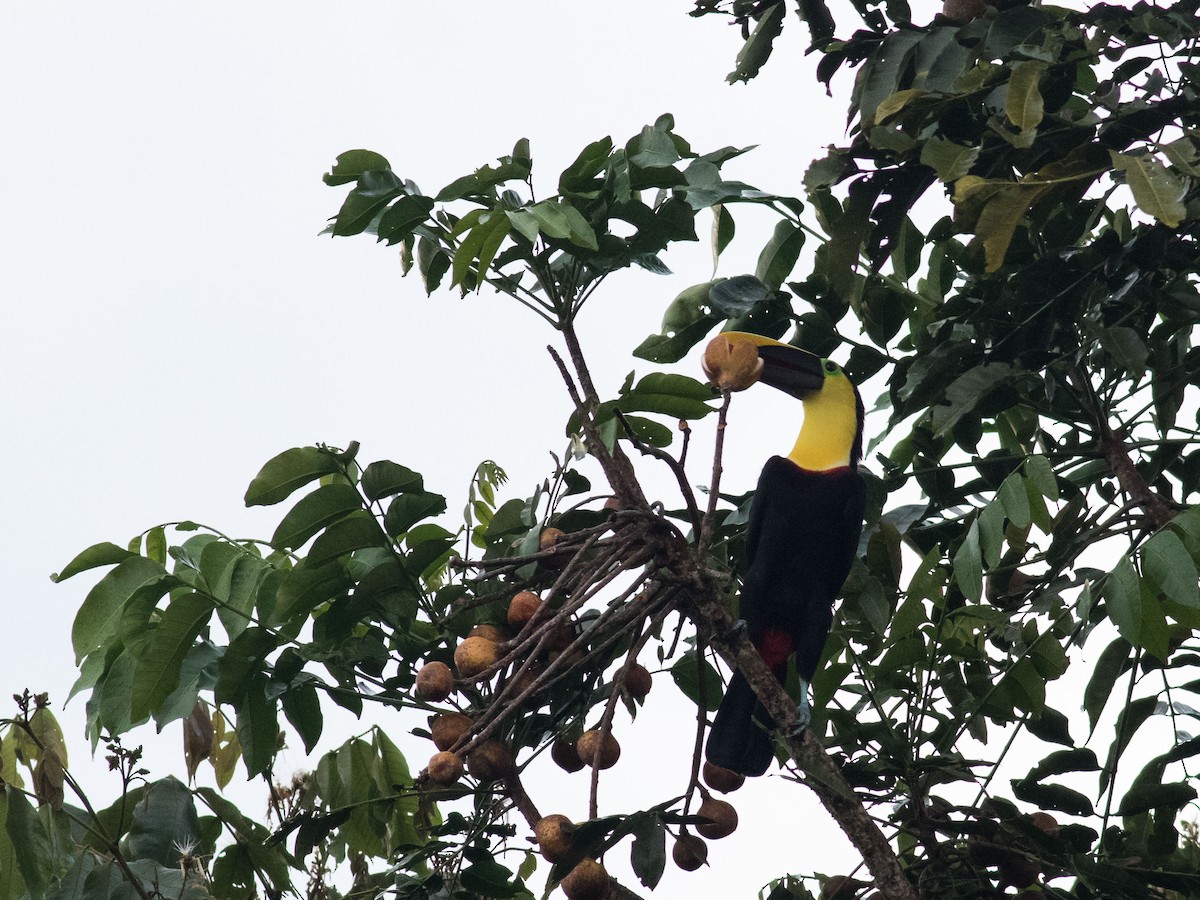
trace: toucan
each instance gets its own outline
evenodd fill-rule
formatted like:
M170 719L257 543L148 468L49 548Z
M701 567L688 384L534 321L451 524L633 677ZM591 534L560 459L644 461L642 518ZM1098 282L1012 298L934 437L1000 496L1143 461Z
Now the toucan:
M785 680L789 658L794 656L800 682L799 727L806 727L811 717L808 692L832 624L833 605L853 564L862 530L866 492L858 467L862 452L864 408L856 387L836 363L790 345L750 333L726 332L713 339L705 353L703 366L711 381L724 390L741 390L761 381L802 401L803 421L790 454L769 458L760 476L748 519L739 606L739 623L779 681ZM772 735L775 724L740 671L735 671L718 709L705 747L710 763L749 776L763 775L774 757Z

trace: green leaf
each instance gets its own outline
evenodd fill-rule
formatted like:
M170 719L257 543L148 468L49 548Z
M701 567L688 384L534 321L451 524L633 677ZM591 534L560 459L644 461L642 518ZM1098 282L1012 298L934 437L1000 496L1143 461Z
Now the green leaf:
M946 404L934 406L932 410L932 419L937 437L947 435L961 418L971 412L999 385L1011 383L1020 373L1008 364L998 363L977 366L960 375L945 388Z
M388 538L373 516L365 510L360 509L327 527L315 540L309 552L307 560L310 566L321 566L353 551L371 547L386 547L390 545Z
M1031 716L1026 723L1026 727L1029 732L1042 741L1059 744L1070 747L1074 747L1075 743L1070 734L1068 721L1065 715L1054 709L1046 706L1038 716Z
M1044 62L1029 60L1016 63L1012 68L1006 96L1005 107L1006 116L1010 122L1023 132L1030 132L1041 124L1044 114L1043 98L1039 90L1039 82L1047 67Z
M772 236L759 255L755 275L762 283L772 290L778 290L790 275L798 260L806 236L800 227L785 218L777 223Z
M299 734L307 754L312 752L323 731L323 714L317 689L310 682L291 687L282 695L282 705L286 717Z
M970 229L984 248L986 272L994 272L1002 266L1016 229L1032 205L1055 184L1048 180L1038 180L1042 173L1034 173L1021 182L1002 180L990 180L971 175L964 176L955 183L954 194L955 218L971 225Z
M1114 729L1115 737L1112 743L1099 781L1101 793L1106 790L1121 756L1141 726L1154 713L1158 703L1157 696L1135 698L1122 708L1118 715Z
M391 167L387 159L378 153L362 149L356 149L339 154L331 171L323 176L324 183L331 186L336 186L356 181L363 172L370 171L388 171Z
M708 295L709 301L714 310L729 318L745 315L770 298L772 290L755 276L743 275L712 282Z
M26 886L21 873L20 858L7 830L9 803L4 790L0 790L0 897L11 898L19 898L26 894ZM14 791L21 787L20 783L9 781L6 790Z
M1142 627L1142 605L1140 583L1137 573L1129 559L1122 558L1104 580L1103 589L1108 616L1116 625L1121 635L1132 644L1140 646Z
M684 695L708 712L716 711L723 693L721 678L714 667L705 659L698 660L694 650L689 650L674 663L670 671L674 681Z
M196 639L211 619L215 606L210 598L196 593L187 593L174 598L162 615L149 640L138 656L134 672L134 683L130 700L132 720L138 721L150 715L179 685L180 670Z
M1020 780L1013 782L1013 794L1019 799L1032 804L1043 810L1058 810L1075 816L1091 816L1094 811L1091 801L1084 794L1061 785Z
M571 224L568 220L565 209L553 200L546 200L536 204L527 210L537 221L540 233L550 238L563 240L568 239L571 233Z
M255 556L244 554L236 560L229 579L228 590L223 599L224 603L218 606L217 614L230 639L235 638L247 625L260 597L260 590L264 589L269 574L274 573L275 578L282 578L282 573Z
M283 551L300 546L321 530L355 512L362 511L362 499L355 487L339 482L321 486L311 493L305 494L287 514L271 536L271 546Z
M320 566L314 566L305 560L289 572L279 587L276 597L275 621L286 624L296 618L306 616L319 605L341 595L352 584L343 566L336 563Z
M633 870L643 885L653 890L658 884L665 870L666 860L666 828L662 821L656 817L648 818L635 832L631 850L631 863Z
M167 557L167 543L165 529L161 526L157 526L146 532L146 546L145 555L159 563L165 565Z
M472 228L466 238L455 251L451 271L451 284L478 288L486 281L488 267L499 245L507 234L511 225L508 217L501 210L485 211L479 223ZM465 282L466 277L472 270L474 264L475 277L473 286Z
M33 900L41 900L55 873L55 854L50 833L35 809L23 793L9 784L4 787L4 819L7 835L13 849L16 864L28 895Z
M1177 812L1197 797L1197 789L1192 785L1185 782L1178 783L1150 784L1132 787L1122 798L1118 808L1118 814L1122 816L1130 816L1150 810L1168 810Z
M127 840L129 849L128 854L131 859L150 859L166 867L178 867L181 854L179 848L194 842L201 832L193 798L188 788L172 775L146 786L142 800L133 809L133 822Z
M1138 380L1144 375L1149 352L1144 342L1134 329L1124 326L1113 326L1099 331L1100 344L1109 356L1124 370Z
M687 376L664 373L651 373L643 378L630 390L623 392L619 399L613 403L605 404L597 414L598 423L611 418L613 408L626 412L640 411L656 413L678 419L699 419L714 411L708 403L713 397L712 390L707 386Z
M219 704L237 704L251 680L261 672L265 658L278 647L280 638L271 629L249 626L230 643L221 659L220 668L214 688L214 699Z
M417 242L417 251L418 267L424 283L427 295L431 295L441 284L442 279L451 266L452 258L435 239L422 235Z
M669 335L650 335L633 352L633 356L657 363L667 363L678 362L702 340L721 319L715 316L707 316Z
M597 194L604 184L596 180L598 175L604 172L614 145L611 137L605 137L586 146L573 163L561 173L558 185L559 192L564 195L585 195L589 198Z
M1169 172L1164 165L1152 156L1120 153L1110 150L1110 159L1115 169L1124 173L1139 209L1171 228L1177 227L1186 216L1187 212L1183 200L1187 186L1185 182Z
M359 176L357 186L348 193L329 230L334 236L349 236L359 234L368 229L391 200L402 193L402 185L398 177L390 171L366 171Z
M266 771L272 765L278 746L278 731L277 709L275 701L267 696L267 683L265 677L260 675L251 680L243 694L242 701L236 707L237 713L236 730L248 776L252 778Z
M390 245L397 243L411 236L415 228L427 221L435 203L432 198L419 195L403 195L384 211L377 225L378 240L385 241Z
M331 451L315 447L298 447L287 450L268 461L252 481L245 495L246 506L272 505L285 499L301 487L323 476L339 472L342 465Z
M408 530L405 540L408 551L404 559L405 568L413 575L419 577L425 574L442 561L449 552L455 542L455 535L435 523L427 523Z
M1144 574L1167 599L1191 608L1200 608L1200 583L1196 565L1180 538L1173 531L1163 530L1152 536L1141 548L1140 555Z
M712 234L713 266L715 272L720 255L728 246L734 237L736 232L735 221L723 203L711 207L714 215Z
M1018 528L1027 528L1031 524L1029 500L1021 475L1012 472L1005 480L996 494L1003 508L1005 516Z
M1048 460L1044 456L1036 455L1028 458L1024 463L1025 475L1036 487L1041 495L1055 502L1059 496L1057 480Z
M650 169L672 167L680 158L679 152L669 133L670 126L661 120L653 125L645 125L640 133L626 144L626 158L631 166L640 169Z
M1101 767L1094 751L1089 748L1074 748L1067 750L1055 751L1049 754L1030 770L1024 779L1031 782L1039 781L1049 776L1058 775L1070 772L1085 772L1098 771Z
M201 688L211 688L215 682L213 672L215 665L222 657L221 650L207 639L192 646L179 671L178 686L153 711L156 727L159 732L169 723L190 716L195 706Z
M756 21L753 29L737 56L735 68L726 78L729 83L746 82L755 77L772 52L774 41L782 31L786 4L781 2L769 5Z
M116 565L137 554L129 551L110 542L101 542L93 545L79 554L60 572L51 575L51 580L56 583L63 581L81 572L103 566Z
M676 431L656 421L633 415L625 415L624 422L639 441L654 447L663 448L667 447L673 442Z
M945 183L951 183L967 175L979 156L980 147L964 146L940 137L934 137L924 142L921 149L920 162L934 170L940 180Z
M155 600L180 583L178 579L169 575L159 563L141 556L130 556L102 578L88 594L75 617L72 629L72 642L78 663L87 654L102 646L115 631L127 602L132 598L148 591L155 595Z
M370 463L364 471L361 480L361 487L368 500L374 502L399 493L414 492L422 492L424 489L422 476L406 467L390 461L383 460Z
M979 602L983 592L982 577L983 572L978 519L972 523L965 539L956 552L953 561L955 579L964 595L973 602Z
M438 515L446 511L446 500L444 496L433 493L422 492L401 494L392 501L385 516L384 527L389 535L397 537L405 533L415 524L423 519Z

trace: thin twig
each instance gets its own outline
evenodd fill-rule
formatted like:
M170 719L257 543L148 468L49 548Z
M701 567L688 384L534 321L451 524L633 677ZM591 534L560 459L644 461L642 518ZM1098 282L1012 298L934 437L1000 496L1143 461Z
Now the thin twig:
M615 416L622 425L634 446L644 455L648 455L666 464L675 477L686 506L694 531L699 534L702 524L702 519L696 499L683 466L682 457L678 460L666 452L643 441L635 435L624 414L617 410Z
M719 410L714 449L713 470L707 507L703 520L698 542L698 553L702 559L706 553L715 527L715 516L719 495L721 477L723 470L723 450L728 410L731 402L732 394L729 390L724 390L722 404Z

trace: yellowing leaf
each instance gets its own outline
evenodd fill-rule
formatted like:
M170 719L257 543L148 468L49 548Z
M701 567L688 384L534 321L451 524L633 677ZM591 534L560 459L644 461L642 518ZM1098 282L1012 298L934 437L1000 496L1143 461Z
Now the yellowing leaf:
M883 124L890 118L898 113L913 100L919 97L925 96L928 92L915 89L906 89L893 93L880 102L876 109L874 119L875 124Z
M1186 184L1171 174L1161 162L1152 156L1125 154L1110 150L1110 156L1114 168L1125 173L1127 182L1140 209L1169 227L1177 227L1187 212L1182 199L1186 190Z
M1009 82L1005 107L1006 115L1009 121L1023 132L1035 130L1043 119L1044 111L1043 99L1038 88L1039 81L1046 67L1045 63L1038 61L1025 61L1016 65Z

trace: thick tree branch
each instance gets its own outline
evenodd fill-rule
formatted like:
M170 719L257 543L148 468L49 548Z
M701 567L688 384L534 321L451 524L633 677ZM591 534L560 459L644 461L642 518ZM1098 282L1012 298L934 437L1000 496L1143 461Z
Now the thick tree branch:
M731 665L740 669L774 718L781 733L790 734L797 724L796 706L748 639L734 631L732 620L721 599L721 583L703 566L704 554L695 554L674 528L665 528L646 532L647 547L655 552L661 580L683 586L681 604L701 635ZM894 849L817 739L807 732L787 739L791 755L801 770L809 776L810 786L860 854L875 880L877 890L888 900L918 900L917 890L905 874ZM573 391L590 451L601 466L618 499L626 506L649 510L649 504L631 462L618 444L610 452L602 442L591 416L600 402L587 368L578 339L570 322L561 328L582 396ZM566 378L565 365L551 349Z
M805 730L799 737L786 738L790 753L799 768L810 777L809 785L862 856L881 895L889 900L918 900L917 890L906 876L891 845L818 740ZM718 584L697 566L693 571L695 581L686 613L725 661L742 672L775 721L780 734L791 735L797 723L795 703L770 671L750 641L734 628L734 624L719 597Z

